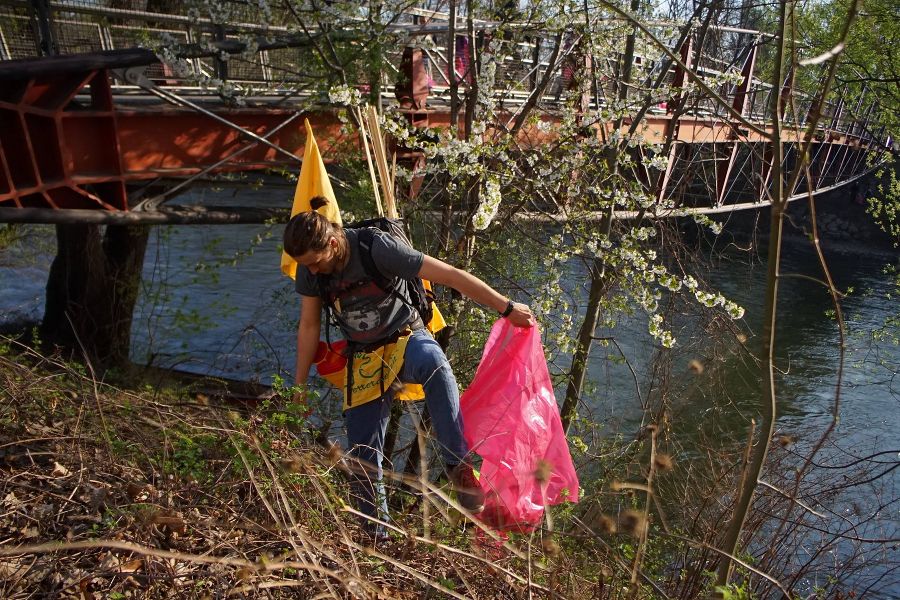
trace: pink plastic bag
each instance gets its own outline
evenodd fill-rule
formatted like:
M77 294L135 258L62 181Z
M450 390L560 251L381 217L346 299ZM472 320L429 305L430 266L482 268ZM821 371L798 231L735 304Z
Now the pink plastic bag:
M505 319L499 319L493 326L474 379L461 398L465 437L471 449L483 458L479 481L486 496L485 509L479 518L499 531L530 531L541 522L544 508L568 500L577 503L579 486L563 429L537 327L517 329ZM536 472L544 475L543 484L536 476Z

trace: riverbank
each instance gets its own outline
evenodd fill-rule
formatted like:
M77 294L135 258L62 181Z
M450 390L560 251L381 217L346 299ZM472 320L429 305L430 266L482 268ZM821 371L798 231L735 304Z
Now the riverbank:
M348 495L340 452L315 446L303 416L288 406L227 407L179 381L133 381L128 387L96 381L83 368L44 357L6 342L0 348L0 432L0 596L8 599L73 594L88 598L170 597L221 598L230 595L267 598L323 595L359 598L418 598L436 594L453 597L524 597L543 588L560 564L541 551L540 536L528 540L530 560L520 541L506 548L490 543L490 560L474 542L478 529L435 496L436 504L423 512L415 505L398 512L390 538L374 544L363 534L346 502Z
M895 258L900 256L895 240L878 225L869 212L869 201L877 194L878 182L873 175L865 178L855 184L815 196L815 224L820 242L840 248L842 244L851 244L856 251L864 250L869 253L883 254ZM767 240L769 227L770 211L769 207L751 211L743 211L731 214L718 220L724 225L726 235L742 239L753 237ZM785 241L811 240L813 232L813 212L807 199L792 201L787 207L784 233Z

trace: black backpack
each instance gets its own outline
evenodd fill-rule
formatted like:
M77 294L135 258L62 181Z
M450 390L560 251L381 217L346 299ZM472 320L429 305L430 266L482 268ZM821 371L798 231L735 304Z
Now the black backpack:
M378 230L394 237L412 249L412 245L406 235L402 220L382 217L356 222L344 228L357 230L357 238L361 252L360 257L364 270L379 289L398 298L417 312L426 327L433 317L434 292L425 289L422 279L417 277L407 279L385 276L376 266L372 256L372 246ZM327 278L319 279L319 286L326 311L330 321L334 303L327 292ZM408 295L401 292L400 281L405 281Z

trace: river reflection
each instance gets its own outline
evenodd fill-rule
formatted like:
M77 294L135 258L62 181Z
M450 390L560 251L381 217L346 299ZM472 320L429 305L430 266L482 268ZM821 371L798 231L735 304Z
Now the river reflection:
M826 261L839 290L854 290L841 302L846 327L841 419L842 430L864 430L869 434L886 437L900 426L900 383L894 379L900 366L900 350L896 345L876 340L872 334L884 327L888 317L899 308L890 298L892 284L882 272L892 256L848 247L828 252ZM807 242L792 240L786 244L782 262L776 339L777 389L780 426L809 425L811 420L830 420L834 406L841 340L831 298L824 286L796 275L824 279L818 260ZM747 308L745 321L751 332L761 333L766 267L764 263L742 266L736 258L709 273L712 286ZM726 377L726 386L742 409L759 403L761 371L752 361L736 357L722 368L735 377ZM758 356L761 348L759 337L748 340L747 348Z

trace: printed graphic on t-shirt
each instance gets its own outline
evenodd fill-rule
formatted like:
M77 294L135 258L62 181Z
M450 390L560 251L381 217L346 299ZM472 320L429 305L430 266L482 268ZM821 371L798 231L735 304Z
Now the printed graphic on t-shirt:
M334 299L335 315L343 327L357 334L355 339L378 340L391 335L395 331L386 331L386 326L390 324L391 318L397 310L396 299L391 294L387 294L372 281L359 285L352 282L341 282L331 289L332 298Z

